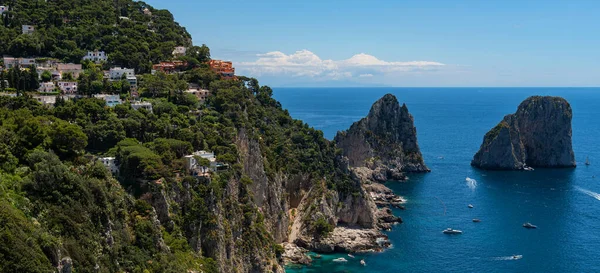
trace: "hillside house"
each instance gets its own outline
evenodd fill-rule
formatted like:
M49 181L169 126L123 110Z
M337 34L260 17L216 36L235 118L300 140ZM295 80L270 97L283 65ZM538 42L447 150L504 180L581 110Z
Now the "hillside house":
M61 80L63 75L70 73L72 75L74 79L77 79L79 76L83 71L82 65L81 64L77 64L69 63L67 64L60 63L56 64L56 70L61 76Z
M17 66L24 68L28 67L32 65L36 65L36 60L33 58L16 58L4 56L3 59L4 65L6 69L10 69Z
M0 14L1 16L4 12L8 11L8 8L10 7L6 6L2 6L4 5L0 6Z
M160 62L159 64L155 64L153 65L152 74L155 74L155 72L160 71L169 74L181 71L186 65L187 67L187 62L179 61L173 61L171 62Z
M78 83L73 81L61 81L57 82L59 88L63 94L73 94L77 93Z
M109 71L108 76L109 80L113 81L117 81L122 80L124 76L125 78L129 83L132 90L137 90L137 78L136 78L134 69L122 68L118 67L116 68L111 68Z
M111 108L116 106L117 105L122 104L122 100L121 100L119 95L100 94L96 94L98 95L94 95L95 98L102 99L106 101L107 106L111 107Z
M35 32L35 27L31 25L22 25L22 33L25 34L31 34Z
M86 56L83 57L83 60L89 60L96 63L102 62L106 62L108 59L108 58L107 54L103 51L99 51L95 50L97 51L88 51Z
M172 53L175 57L185 56L186 54L187 49L186 48L182 46L178 46L177 48L176 46Z
M119 172L119 166L117 161L115 157L101 157L97 159L106 167L106 169L110 171L111 173L116 174Z
M189 84L189 86L185 93L194 95L198 99L200 103L205 103L207 99L210 95L211 94L209 90L205 89L201 89L199 85L195 84Z
M196 176L200 176L207 175L211 171L217 171L217 165L216 158L213 152L201 151L197 151L190 155L187 155L184 157L186 162L186 168L190 173L192 175ZM200 162L202 158L208 160L209 164L202 166Z
M228 61L214 60L209 60L209 65L212 70L218 74L223 78L227 79L231 79L235 78L235 69L232 65L232 62Z
M149 102L144 102L136 101L138 102L131 103L131 107L136 110L138 110L142 108L147 110L148 112L152 113L153 111L152 104Z
M38 89L38 92L43 93L48 93L55 92L56 87L54 83L52 82L42 82L44 83L40 83L40 85Z

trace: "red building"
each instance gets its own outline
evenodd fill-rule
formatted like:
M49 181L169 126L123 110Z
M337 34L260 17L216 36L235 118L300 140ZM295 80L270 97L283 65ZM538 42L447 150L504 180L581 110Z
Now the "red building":
M161 71L167 74L171 74L172 73L181 71L186 65L187 67L187 62L179 61L174 61L170 62L161 62L158 64L154 64L153 66L153 70L157 71Z
M219 74L224 78L228 79L232 79L235 78L235 69L232 65L232 62L228 61L214 60L210 60L209 63L210 68L215 72Z

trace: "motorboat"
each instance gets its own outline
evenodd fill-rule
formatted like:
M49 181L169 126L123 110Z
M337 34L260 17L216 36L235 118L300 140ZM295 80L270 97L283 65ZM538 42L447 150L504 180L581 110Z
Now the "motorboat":
M472 221L476 223L481 222L481 220L476 218L475 217Z
M362 266L366 266L366 263L363 258L360 262L360 263Z
M351 254L347 254L347 256L351 258L355 258L356 257Z
M590 160L589 162L589 157L586 157L585 165L587 166L591 165Z
M446 234L462 234L462 231L453 229L452 228L448 228L444 230L443 233Z
M469 203L468 208L473 208L474 207L471 203L470 205Z
M510 258L513 260L518 260L522 258L524 256L520 255L514 255Z
M345 258L341 257L339 258L333 259L333 262L347 262L347 260Z
M525 171L534 171L534 168L526 166L522 169Z
M317 259L323 258L322 257L322 256L318 254L313 257Z
M537 227L537 226L532 224L528 222L529 223L525 223L524 222L523 227L530 229L536 229Z

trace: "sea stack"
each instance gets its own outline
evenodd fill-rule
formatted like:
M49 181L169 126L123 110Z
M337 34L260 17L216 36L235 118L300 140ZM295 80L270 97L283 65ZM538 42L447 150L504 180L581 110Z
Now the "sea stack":
M553 168L567 168L576 167L575 157L572 148L572 130L571 126L572 116L572 110L570 105L564 98L547 96L534 96L528 98L519 105L516 113L505 116L503 120L484 136L483 143L471 162L472 166L483 169L498 170L522 170L528 167Z
M341 148L344 156L348 158L349 164L354 170L355 174L364 179L380 182L391 180L406 180L405 172L430 172L425 164L419 148L413 118L404 103L401 107L395 95L387 94L373 104L368 116L355 123L346 131L340 132L336 135L335 140L337 147Z

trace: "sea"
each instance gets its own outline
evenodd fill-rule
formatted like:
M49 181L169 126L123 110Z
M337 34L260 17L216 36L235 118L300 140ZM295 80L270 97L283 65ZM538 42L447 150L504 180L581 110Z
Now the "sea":
M274 88L274 96L291 115L324 132L325 138L332 139L338 131L345 130L354 122L366 116L372 104L386 93L394 94L401 103L405 103L414 118L419 143L425 162L433 172L426 174L411 174L407 182L387 182L387 186L406 199L405 210L394 209L394 213L405 221L387 233L393 246L382 253L358 255L354 259L342 254L324 255L308 267L287 266L286 272L563 272L600 272L600 97L600 88ZM530 172L483 171L470 167L470 162L482 143L484 134L498 123L506 115L515 112L521 101L532 95L562 96L569 101L573 110L573 146L578 166L574 169L540 169ZM448 227L464 231L462 235L446 235L441 232ZM525 221L537 225L538 229L527 229L522 226ZM339 263L331 260L343 256L349 262ZM584 165L587 156L592 165ZM474 223L472 218L478 218L482 222ZM359 265L362 258L367 266Z

